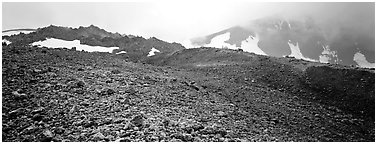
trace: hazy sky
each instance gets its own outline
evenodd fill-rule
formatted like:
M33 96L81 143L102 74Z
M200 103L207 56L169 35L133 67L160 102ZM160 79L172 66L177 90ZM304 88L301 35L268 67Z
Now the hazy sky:
M360 27L361 30L368 31L374 30L374 3L368 3L279 3L233 2L228 2L224 1L218 2L212 1L202 2L198 1L190 2L160 2L153 3L151 2L83 3L22 3L2 3L2 30L17 28L34 28L45 27L51 24L61 26L75 27L84 26L88 26L92 24L111 32L118 32L122 34L128 34L139 35L147 38L154 36L165 41L174 42L182 42L191 38L209 34L240 24L245 23L253 19L276 14L282 14L288 17L293 17L305 15L311 15L323 22L336 19L337 23L346 24L355 27Z

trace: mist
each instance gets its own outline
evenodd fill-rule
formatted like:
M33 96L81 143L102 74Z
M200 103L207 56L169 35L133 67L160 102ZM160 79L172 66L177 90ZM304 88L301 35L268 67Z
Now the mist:
M350 3L340 2L330 2L327 3L313 2L310 3L275 3L267 4L272 11L269 12L270 16L274 16L281 17L288 20L295 20L308 21L308 18L315 25L319 27L326 36L326 40L331 41L341 39L340 36L347 35L352 35L351 39L356 40L362 37L366 40L373 44L373 46L364 47L370 50L374 50L375 24L375 7L374 3L370 2L366 2L358 3L354 2ZM255 27L250 27L249 23L243 23L239 25L245 28L253 28Z

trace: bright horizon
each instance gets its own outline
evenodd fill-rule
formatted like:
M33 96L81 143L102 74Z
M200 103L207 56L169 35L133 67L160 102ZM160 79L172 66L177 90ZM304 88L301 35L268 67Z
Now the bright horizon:
M342 23L349 24L354 27L360 27L360 30L365 29L370 32L370 20L362 19L366 14L370 14L370 4L354 3L325 3L321 2L309 3L287 2L283 3L279 2L254 2L238 1L234 2L230 1L176 1L161 1L157 2L85 2L65 2L67 3L55 2L51 3L45 2L35 2L31 3L23 2L14 3L6 2L2 3L2 30L25 28L38 28L53 25L78 28L80 26L84 26L95 25L109 32L142 36L146 38L155 37L168 42L176 42L184 44L190 39L195 37L207 35L233 26L245 24L251 20L273 15L281 15L289 17L295 17L309 15L322 21L337 19ZM374 15L374 4L372 8ZM366 21L361 24L360 21Z

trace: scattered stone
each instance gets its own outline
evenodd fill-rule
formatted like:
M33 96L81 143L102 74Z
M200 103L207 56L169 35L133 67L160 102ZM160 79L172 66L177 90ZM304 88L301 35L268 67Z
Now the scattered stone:
M228 115L226 113L222 111L218 111L218 113L217 113L219 117L226 117Z
M36 114L32 117L32 120L37 121L41 121L43 118L43 116L38 113Z
M115 141L116 142L130 142L132 141L128 138L120 138Z
M116 93L113 89L109 88L105 89L101 91L99 91L99 94L103 96L106 95L111 95L115 93ZM97 92L98 92L98 91L97 90Z
M89 106L91 104L87 101L84 101L80 103L80 105L85 106Z
M108 79L104 82L109 83L113 83L113 80L112 79Z
M19 108L15 110L14 110L10 112L9 113L10 118L11 117L15 117L21 115L23 115L26 111L26 109L24 108Z
M121 118L117 118L119 119L116 119L115 118L114 123L119 124L117 123L121 123L125 121L125 119Z
M27 97L27 95L23 93L19 93L18 91L16 91L12 92L12 93L16 99L21 100L22 99L26 99Z
M39 141L46 142L51 142L54 136L52 132L51 131L46 129L46 130L43 131L41 140Z
M97 124L93 121L90 121L86 123L82 126L86 128L91 127Z
M113 74L117 74L121 73L121 71L117 69L113 70L111 70L112 75Z
M43 71L39 69L34 69L33 72L37 73L41 73Z
M59 134L63 134L65 131L65 129L61 127L58 127L54 129L54 133Z
M85 82L81 81L78 81L76 85L78 86L76 87L80 87L78 88L83 87L85 86Z
M182 140L186 142L190 142L193 141L193 138L191 134L183 134L183 139Z
M142 127L144 124L144 117L142 115L138 115L134 117L131 121L132 124L137 127Z
M92 136L92 140L97 141L99 141L105 139L105 136L100 132L97 133Z

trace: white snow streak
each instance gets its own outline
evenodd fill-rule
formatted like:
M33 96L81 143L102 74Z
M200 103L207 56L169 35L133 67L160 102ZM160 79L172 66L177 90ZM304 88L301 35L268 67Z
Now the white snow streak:
M79 40L69 41L58 39L53 38L49 38L44 41L40 41L32 43L32 45L36 45L40 47L44 47L55 48L66 48L70 49L75 46L77 51L82 51L82 50L90 52L107 52L112 53L113 50L118 49L120 48L118 47L110 47L92 46L80 44L80 42Z
M155 55L155 52L161 52L157 49L156 49L153 47L147 56L149 57Z

